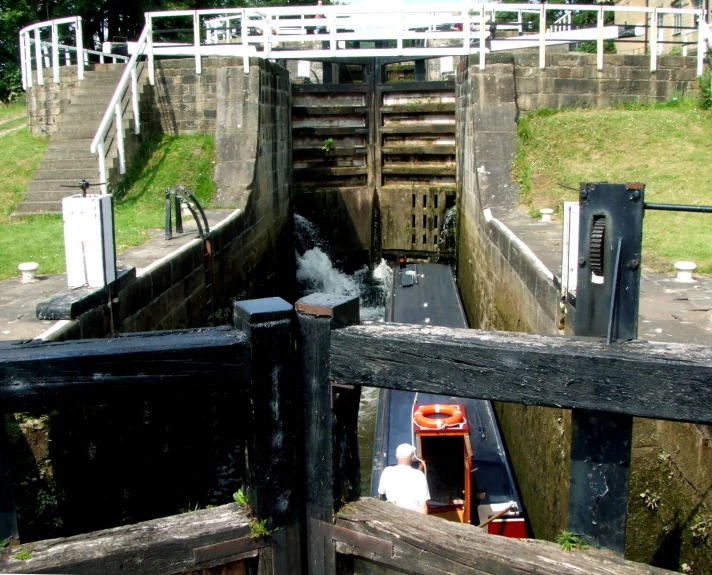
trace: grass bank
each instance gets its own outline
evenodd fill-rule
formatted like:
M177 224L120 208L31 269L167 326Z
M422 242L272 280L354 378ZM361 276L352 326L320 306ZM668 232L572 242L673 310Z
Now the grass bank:
M550 207L560 213L564 201L578 201L578 192L559 187L557 181L577 188L583 181L640 182L646 184L645 199L650 202L712 205L712 188L708 185L712 178L712 112L699 110L691 100L673 100L668 103L648 106L640 105L604 110L597 109L541 110L519 119L519 147L515 165L515 175L521 184L523 201L534 215L541 208ZM673 263L684 259L697 262L699 272L712 273L712 215L650 211L645 215L643 235L643 262L646 267L659 271L674 271Z
M154 137L145 142L130 171L122 181L115 194L115 223L117 251L144 243L151 235L151 231L161 229L163 225L165 188L181 184L194 192L203 206L209 206L214 188L212 181L213 139L207 135ZM58 215L36 216L10 218L14 205L21 201L26 185L39 162L47 143L46 139L31 136L26 129L0 136L0 181L5 182L0 188L0 280L17 275L17 265L24 261L40 262L40 272L44 274L62 273L65 268L62 218Z
M24 96L8 104L0 102L0 131L6 127L1 124L8 121L8 120L20 117L24 117L26 114L26 102Z

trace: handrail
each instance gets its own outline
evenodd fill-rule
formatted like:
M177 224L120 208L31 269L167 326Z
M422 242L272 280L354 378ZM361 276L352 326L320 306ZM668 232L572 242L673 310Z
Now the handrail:
M32 60L36 60L36 80L38 85L44 85L43 69L52 67L53 73L53 83L60 83L60 77L59 69L63 63L59 51L65 52L65 66L71 65L71 60L68 55L71 52L76 52L77 77L82 80L84 76L84 68L90 55L96 55L102 64L105 58L111 58L115 64L117 60L128 60L128 57L111 53L83 48L82 31L82 18L78 16L70 16L36 23L26 26L19 31L19 49L23 90L34 86ZM62 25L72 25L75 38L75 46L60 43L58 29ZM41 39L41 34L47 28L51 34L51 41ZM48 47L51 51L51 64L44 64L50 57L46 50ZM33 46L35 54L32 56Z
M117 142L120 175L126 172L125 164L125 154L123 136L123 112L121 108L121 103L130 82L131 82L132 99L134 118L134 130L136 134L140 134L140 126L138 101L137 75L136 70L138 59L144 55L144 50L150 50L149 36L151 29L150 19L147 18L148 22L139 37L136 50L129 60L103 117L90 148L91 152L98 154L99 172L99 178L102 183L101 190L103 195L108 193L106 174L104 141L113 120L116 124Z
M234 55L243 57L245 72L249 73L248 55L255 55L266 58L309 59L323 57L416 56L435 57L440 56L480 54L480 67L484 68L486 52L538 46L540 66L545 67L545 54L547 46L579 41L595 41L597 45L597 67L602 70L604 56L603 43L619 37L621 26L604 24L607 13L645 14L654 15L651 26L657 27L657 16L677 14L694 15L700 23L704 23L704 10L696 9L589 4L575 5L518 3L514 4L453 2L445 4L420 4L392 7L386 3L378 6L355 6L347 5L270 7L149 12L150 19L170 17L193 17L193 42L173 43L156 43L151 47L162 55L191 56L196 59L196 72L200 73L200 57L210 55ZM498 23L497 29L518 30L521 36L498 39L493 38L491 23L495 21L498 13L516 13L518 22ZM395 48L358 49L347 47L346 41L395 41ZM596 16L594 24L588 28L575 29L571 22L574 10L578 13L593 12ZM522 17L526 13L540 14L539 33L524 35ZM428 40L450 40L449 44L440 47L424 46ZM547 16L552 11L564 14L551 25L546 25ZM657 50L651 50L651 72L657 68ZM239 30L240 38L233 42L227 35L228 30ZM206 32L205 43L199 38L201 18ZM657 39L652 33L648 39L651 48L656 45ZM634 34L642 37L642 26L638 24ZM325 33L318 36L311 32L320 27ZM149 57L149 73L154 71ZM222 35L227 45L219 44ZM288 36L289 45L285 45L284 36ZM226 28L216 28L223 23L227 24ZM300 47L297 42L309 43Z

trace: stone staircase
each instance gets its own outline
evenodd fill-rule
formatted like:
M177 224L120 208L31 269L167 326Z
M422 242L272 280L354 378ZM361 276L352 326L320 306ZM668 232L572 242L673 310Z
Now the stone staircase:
M84 80L79 83L57 119L56 130L52 135L47 149L27 188L23 201L15 207L14 215L61 213L61 198L80 193L79 189L61 186L77 186L79 181L84 178L93 184L99 183L97 155L90 152L90 146L125 68L122 64L96 64L91 71L86 71ZM139 142L138 137L134 133L134 119L129 90L122 101L124 136L127 165ZM118 151L115 142L116 129L112 126L105 138L107 175L109 182L118 181ZM145 70L139 67L139 93L147 81ZM100 193L100 186L89 188L90 193Z

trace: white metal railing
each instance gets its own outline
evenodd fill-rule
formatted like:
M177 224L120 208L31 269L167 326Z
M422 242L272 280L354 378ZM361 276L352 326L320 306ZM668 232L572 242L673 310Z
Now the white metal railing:
M554 21L547 29L548 32L553 32L568 31L572 29L572 10L567 10L564 14Z
M134 134L140 134L140 127L137 65L140 58L145 54L149 63L149 83L154 84L154 77L153 54L150 30L151 26L151 17L147 14L147 22L137 42L137 48L131 56L104 115L91 145L91 152L97 154L102 194L108 194L106 166L106 151L105 140L113 123L115 127L116 141L119 163L119 170L122 175L126 170L123 124L123 99L129 89L131 90L131 102L134 119Z
M472 54L479 54L480 67L484 69L486 52L521 48L539 48L539 66L545 67L546 48L552 45L594 40L597 44L597 63L600 70L603 66L604 42L619 39L622 26L604 24L610 13L645 14L651 23L651 33L647 35L651 71L656 70L658 54L657 17L663 14L687 14L695 16L698 23L698 37L705 39L703 11L696 9L664 8L600 5L576 5L576 10L568 9L561 16L562 4L474 4L468 3L416 4L407 6L387 7L337 5L151 12L146 19L155 24L160 18L192 18L192 27L186 29L193 41L173 42L152 42L153 53L168 56L190 56L196 59L196 70L199 74L202 56L225 55L242 56L246 73L249 73L248 59L251 55L268 58L303 59L326 57L368 57L372 56L431 57ZM586 28L573 29L573 13L590 12L596 14L596 24ZM523 15L532 12L539 15L539 33L525 33ZM496 39L492 32L496 22L497 30L511 29L520 32L519 36ZM504 13L517 14L517 22L497 23L497 16ZM637 26L626 33L643 38L645 26ZM380 47L362 46L364 42L380 42ZM548 27L546 22L553 15L558 16ZM703 73L700 57L697 74ZM150 36L157 31L152 26Z
M547 46L582 41L595 41L597 45L597 67L603 69L604 41L619 39L621 26L604 25L608 13L642 13L652 26L647 38L651 72L656 70L658 54L658 16L664 14L692 15L697 19L698 75L702 75L706 48L712 45L712 33L702 10L601 5L577 5L560 16L562 4L504 4L463 2L446 4L417 4L392 8L342 5L164 11L146 13L146 23L138 41L128 43L130 59L92 142L90 150L98 155L100 181L106 182L106 137L113 124L115 128L120 173L125 173L125 159L122 102L130 87L136 134L140 132L137 78L137 63L145 55L150 85L155 81L154 56L189 56L194 58L196 74L202 73L202 58L206 56L242 56L245 73L249 73L249 57L292 59L314 59L328 57L431 57L479 54L479 68L484 69L486 52L524 48L539 48L539 67L545 68ZM38 83L43 84L42 68L52 67L55 82L59 81L60 52L64 52L64 62L71 62L71 52L75 53L79 79L83 78L84 67L89 55L125 60L123 56L83 49L80 17L70 17L31 25L20 30L20 53L24 87L32 87L33 49ZM180 31L191 40L158 43L153 36L162 30L154 24L165 18L189 18L190 26ZM573 12L594 12L597 25L574 30L572 24ZM539 33L524 31L523 16L529 13L539 14ZM59 43L58 28L67 24L75 35L75 46ZM518 36L495 39L494 26L499 30L507 29L519 31ZM498 14L517 14L517 22L497 22ZM48 29L51 34L51 42L43 41L40 35ZM644 36L644 26L637 26L634 36ZM547 21L550 13L558 16L549 27ZM364 42L377 44L361 47ZM101 193L108 193L105 183Z
M19 32L19 47L22 81L23 89L33 87L35 75L38 86L44 84L44 69L52 68L54 84L60 82L60 66L71 66L72 62L76 63L78 79L82 80L84 76L84 68L88 63L91 56L95 56L100 63L104 63L108 57L115 63L119 60L127 61L129 57L84 48L82 38L82 19L78 15L54 20L36 23L23 28ZM69 32L74 38L74 45L60 43L59 26L66 26ZM42 39L43 35L47 38L49 34L49 39ZM35 65L33 71L33 61Z
M698 60L697 65L698 76L702 75L704 64L704 59L707 52L712 46L712 31L709 25L703 18L699 18L697 56Z

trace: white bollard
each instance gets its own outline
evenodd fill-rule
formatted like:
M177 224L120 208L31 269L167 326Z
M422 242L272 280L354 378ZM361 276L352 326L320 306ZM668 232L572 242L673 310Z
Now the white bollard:
M553 209L548 208L544 208L540 210L541 216L541 221L542 223L551 222L552 215L554 211Z
M30 283L36 281L36 275L39 264L34 262L27 262L19 264L18 268L22 273L21 279L21 283Z
M692 275L693 270L696 269L696 265L694 262L686 261L675 262L674 266L677 270L677 276L674 281L682 283L691 283L695 281Z

